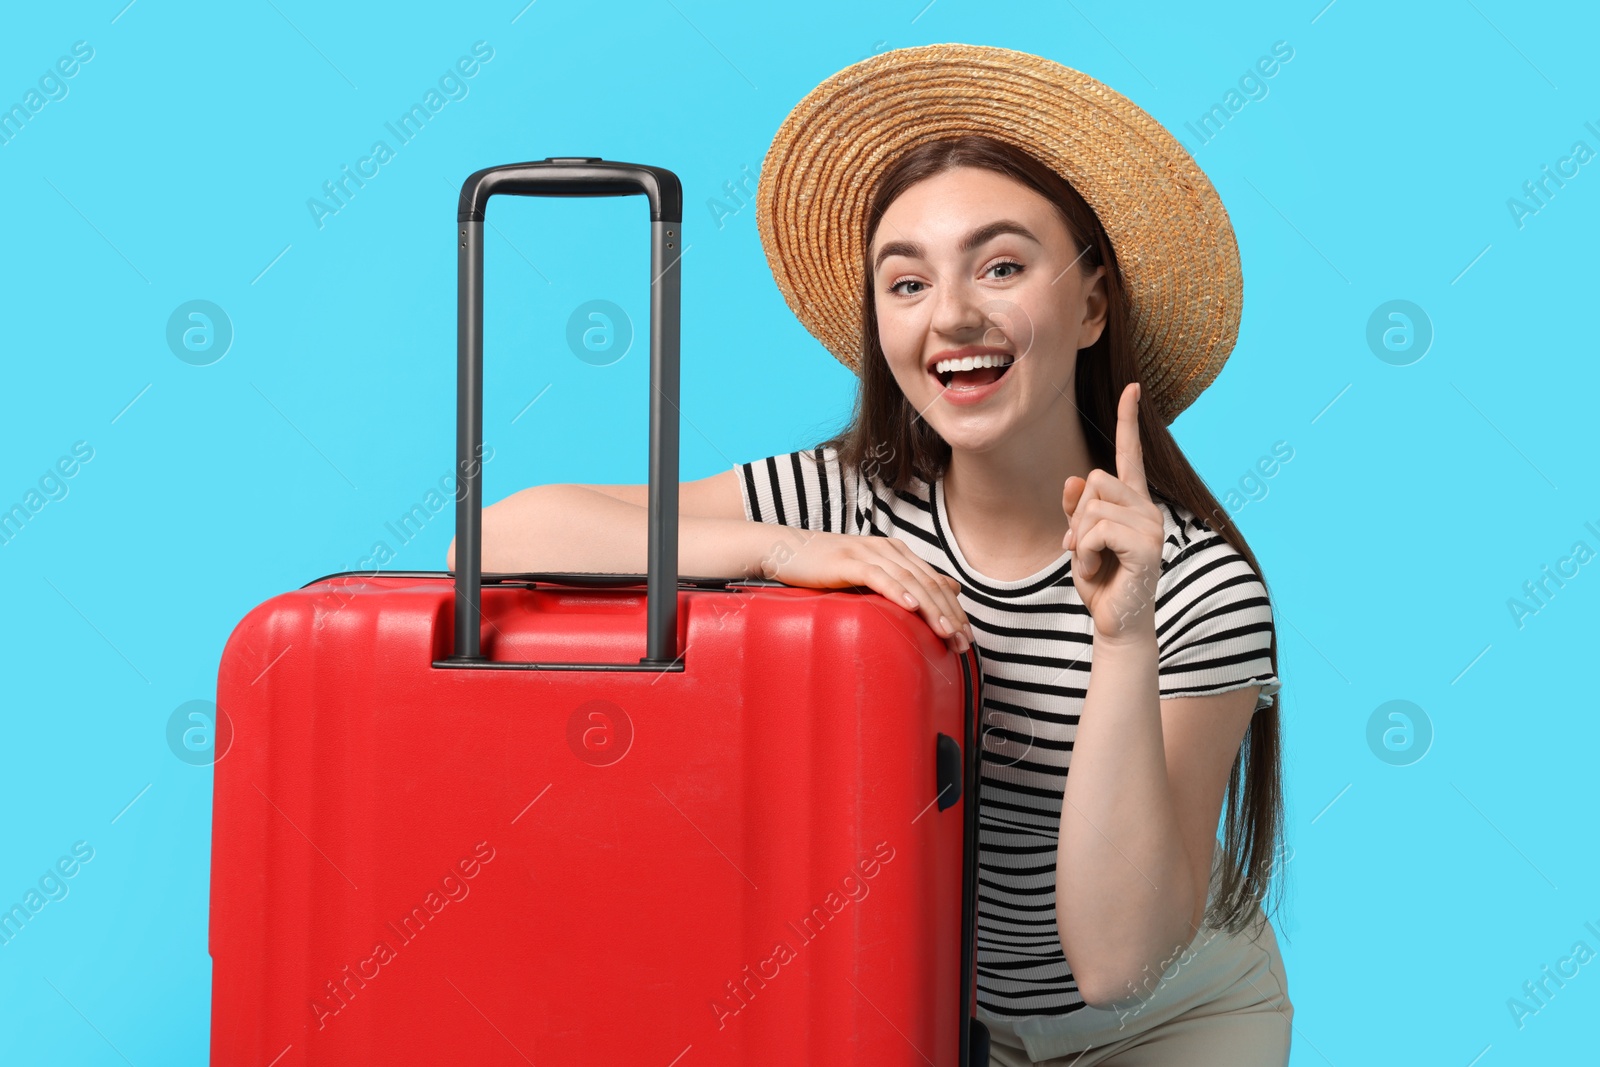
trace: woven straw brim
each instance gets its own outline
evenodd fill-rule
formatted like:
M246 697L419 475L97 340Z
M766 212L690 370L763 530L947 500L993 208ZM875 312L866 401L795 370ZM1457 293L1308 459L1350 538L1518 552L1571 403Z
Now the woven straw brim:
M801 323L839 360L856 372L863 343L860 327L865 207L880 176L903 152L925 141L969 133L984 134L1022 148L1064 177L1098 215L1117 256L1130 306L1131 334L1142 383L1168 424L1215 379L1237 339L1243 293L1238 251L1230 219L1210 182L1175 137L1133 102L1086 74L1032 54L1002 48L951 43L888 51L843 69L806 95L782 123L762 164L756 193L759 234L778 288Z

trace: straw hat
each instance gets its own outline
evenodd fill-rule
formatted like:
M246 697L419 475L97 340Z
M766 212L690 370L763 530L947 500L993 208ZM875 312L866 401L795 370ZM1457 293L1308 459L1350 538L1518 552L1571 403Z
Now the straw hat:
M776 283L801 323L840 361L857 372L862 343L859 324L864 252L862 215L881 174L906 150L925 141L969 133L984 134L1025 149L1068 181L1097 214L1114 248L1127 292L1140 380L1168 424L1215 379L1238 337L1242 285L1237 245L1228 215L1209 181L1177 139L1127 98L1086 74L1033 54L1003 48L949 43L886 51L835 73L806 95L782 123L762 164L756 197L758 230Z

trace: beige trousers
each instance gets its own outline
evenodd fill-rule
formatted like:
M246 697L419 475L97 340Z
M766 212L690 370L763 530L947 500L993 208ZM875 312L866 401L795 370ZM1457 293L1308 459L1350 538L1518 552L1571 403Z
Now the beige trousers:
M1185 1067L1284 1067L1288 1060L1293 1012L1283 965L1272 926L1257 906L1254 922L1236 935L1203 927L1186 953L1137 993L1105 1009L1083 1007L1066 1015L1004 1020L979 1009L978 1016L991 1030L991 1067L1144 1067L1170 1064Z

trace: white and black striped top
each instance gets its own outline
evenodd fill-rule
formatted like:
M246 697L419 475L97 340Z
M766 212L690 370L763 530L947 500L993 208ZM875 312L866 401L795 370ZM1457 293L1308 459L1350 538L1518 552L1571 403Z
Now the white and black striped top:
M1065 960L1056 927L1054 877L1061 803L1091 664L1093 622L1070 577L1070 552L1030 577L1009 581L991 580L968 565L950 532L941 485L914 480L910 491L893 493L877 480L842 472L835 450L818 447L736 465L748 519L820 531L899 538L936 569L960 582L959 599L971 622L982 663L984 692L979 874L978 999L985 1013L1002 1018L1064 1015L1085 1006ZM1257 710L1270 706L1281 685L1271 666L1272 613L1264 586L1244 556L1186 508L1162 505L1166 528L1156 614L1161 698L1208 694L1260 684Z

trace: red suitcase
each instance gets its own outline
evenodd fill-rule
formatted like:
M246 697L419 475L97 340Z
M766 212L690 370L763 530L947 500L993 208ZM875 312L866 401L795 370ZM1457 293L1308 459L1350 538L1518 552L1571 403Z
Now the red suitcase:
M213 1065L378 1064L705 1065L987 1065L987 1035L973 1013L980 665L975 651L958 657L918 617L864 589L822 592L769 581L677 576L679 260L682 188L669 170L567 157L480 170L465 181L460 199L457 555L455 572L338 573L254 608L229 636L218 673L218 705L232 726L232 743L216 764L209 948L213 961ZM646 194L653 226L648 575L480 574L483 211L491 194L587 196Z

